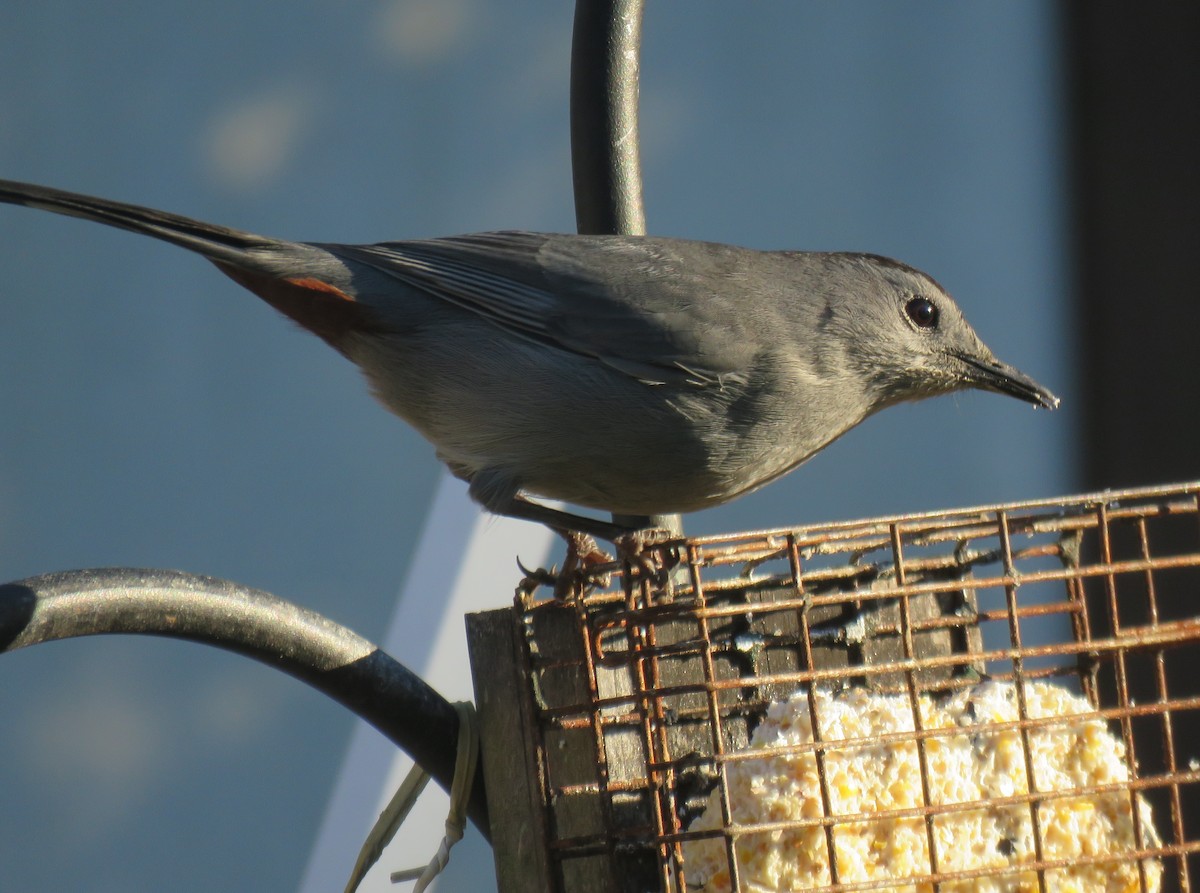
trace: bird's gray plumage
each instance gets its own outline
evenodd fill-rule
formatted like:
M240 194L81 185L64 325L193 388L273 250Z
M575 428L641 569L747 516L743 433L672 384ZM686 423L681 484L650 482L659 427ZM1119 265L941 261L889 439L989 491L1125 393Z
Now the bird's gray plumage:
M26 184L0 181L0 200L78 216L151 235L197 252L361 366L380 400L423 433L454 472L470 482L472 494L489 510L512 513L524 492L622 514L670 514L719 504L781 476L875 411L898 402L970 387L997 390L1046 407L1058 403L1052 394L990 354L940 285L924 273L887 258L855 253L773 252L666 238L500 232L368 245L298 243L266 238L157 211Z

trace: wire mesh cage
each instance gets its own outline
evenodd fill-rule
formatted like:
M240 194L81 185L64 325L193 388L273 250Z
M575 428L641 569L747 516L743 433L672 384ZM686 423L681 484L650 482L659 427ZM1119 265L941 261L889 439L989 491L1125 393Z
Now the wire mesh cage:
M507 695L498 692L495 670L482 681L473 643L481 710L502 713L515 731L507 771L487 770L494 821L536 830L547 889L701 891L820 890L1189 890L1200 836L1196 834L1200 628L1192 598L1200 588L1199 484L664 543L615 568L607 584L565 601L533 583L519 592L511 623L515 681ZM525 794L496 795L520 777L519 764L533 780Z

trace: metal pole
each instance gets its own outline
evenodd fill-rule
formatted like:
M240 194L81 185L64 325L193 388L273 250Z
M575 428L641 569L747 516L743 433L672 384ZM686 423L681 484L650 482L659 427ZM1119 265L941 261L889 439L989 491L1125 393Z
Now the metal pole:
M574 21L571 71L571 134L573 179L578 231L583 234L645 235L645 229L638 122L639 66L644 0L577 0ZM613 515L613 522L624 526L665 528L681 533L682 525L678 515L648 517Z
M572 49L570 117L573 178L578 232L586 234L612 234L645 235L645 228L639 148L638 121L639 66L643 0L578 0L575 12Z

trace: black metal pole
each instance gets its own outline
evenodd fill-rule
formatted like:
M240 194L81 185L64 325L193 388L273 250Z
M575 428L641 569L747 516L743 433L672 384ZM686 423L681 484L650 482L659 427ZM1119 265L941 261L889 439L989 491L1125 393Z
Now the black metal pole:
M264 592L220 579L171 571L140 569L92 569L51 574L0 585L0 653L54 640L106 633L159 635L195 641L236 652L287 673L329 696L369 723L414 758L448 792L453 779L459 721L455 708L421 679L371 643L325 617ZM469 816L484 836L490 839L485 790L480 771L473 786Z
M645 235L638 121L639 67L644 0L577 0L574 21L571 71L571 135L573 180L578 232L586 234ZM679 532L683 529L679 515L646 517L613 514L613 522L624 526L664 528Z
M571 68L570 119L574 192L578 232L588 234L645 234L638 126L639 61L644 0L578 0L575 11Z

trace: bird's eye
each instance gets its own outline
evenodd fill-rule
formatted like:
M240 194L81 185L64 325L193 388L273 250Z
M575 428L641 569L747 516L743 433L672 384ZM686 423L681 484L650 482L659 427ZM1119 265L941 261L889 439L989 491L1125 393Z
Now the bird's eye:
M906 313L910 320L918 327L924 329L931 329L937 327L939 316L938 309L932 302L927 299L919 297L914 297L905 306Z

